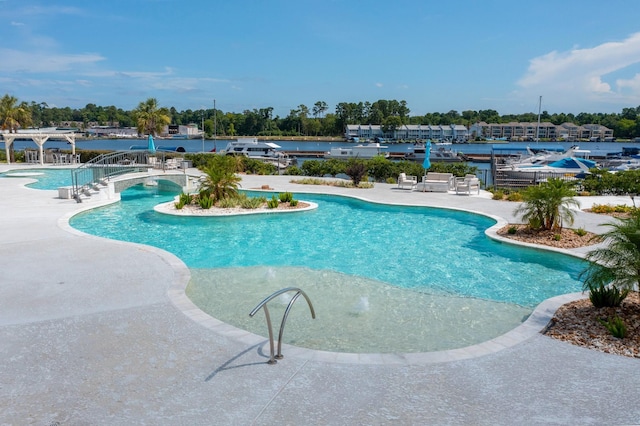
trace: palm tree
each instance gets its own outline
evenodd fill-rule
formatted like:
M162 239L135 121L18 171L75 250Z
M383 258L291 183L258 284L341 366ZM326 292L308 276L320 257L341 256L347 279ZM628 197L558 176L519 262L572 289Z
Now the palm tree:
M234 174L235 163L231 157L216 155L213 162L203 169L206 177L205 181L201 184L201 191L212 197L215 202L227 197L232 197L237 195L238 188L241 178Z
M604 243L602 247L587 252L586 259L592 262L580 275L585 278L584 289L590 289L603 287L611 283L615 286L632 290L640 286L640 211L634 210L630 218L619 219L614 223L603 224L611 229L597 238Z
M553 178L539 185L528 187L523 193L523 198L524 202L515 210L514 214L521 215L522 220L527 222L532 229L551 230L561 230L564 221L573 224L575 215L571 208L579 208L579 202L572 197L576 194L571 183L562 180L557 178Z
M140 134L149 134L155 136L163 130L164 126L170 124L171 120L169 110L163 107L159 109L157 99L153 98L150 98L145 101L140 103L137 108L133 111L135 119L137 123L137 129Z
M31 110L28 104L25 102L18 104L18 100L16 97L5 94L0 100L0 121L2 130L9 130L9 133L16 133L18 128L29 126L31 123ZM12 143L10 146L10 158L8 159L11 163L15 161L14 147Z

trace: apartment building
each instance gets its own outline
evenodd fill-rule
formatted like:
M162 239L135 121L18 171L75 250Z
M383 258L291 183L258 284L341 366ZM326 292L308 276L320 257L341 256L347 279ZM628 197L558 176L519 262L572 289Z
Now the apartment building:
M391 132L383 132L381 125L369 125L354 124L346 126L344 137L348 139L352 139L356 138L363 139L374 139L378 138L382 139L405 140L423 140L430 139L436 141L465 142L469 140L469 131L465 126L453 124L447 125L403 125Z
M491 123L479 122L469 127L469 132L472 139L477 137L489 139L502 139L514 141L525 141L541 139L574 141L581 140L600 140L604 141L613 139L613 130L598 124L586 124L581 126L571 123L565 123L558 125L548 122L521 122L499 123Z

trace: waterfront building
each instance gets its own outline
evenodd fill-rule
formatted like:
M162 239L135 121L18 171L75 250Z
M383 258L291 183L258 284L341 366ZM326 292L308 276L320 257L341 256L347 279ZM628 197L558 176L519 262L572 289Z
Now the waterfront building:
M465 126L453 124L445 125L434 125L416 124L402 125L390 132L384 132L381 125L371 125L354 124L346 126L344 136L348 139L371 139L414 140L423 140L430 139L434 141L465 142L469 139L469 131Z
M524 122L494 123L478 122L469 127L469 133L472 139L478 138L489 139L499 139L515 141L531 141L539 139L575 141L579 140L602 141L608 141L613 140L613 130L599 124L587 124L579 126L573 123L565 123L558 125L548 122Z

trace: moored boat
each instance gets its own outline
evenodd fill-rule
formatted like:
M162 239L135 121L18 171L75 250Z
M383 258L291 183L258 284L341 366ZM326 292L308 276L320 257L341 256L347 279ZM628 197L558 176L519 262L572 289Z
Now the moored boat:
M430 150L429 160L433 162L457 162L462 161L457 152L449 148L439 147L440 143ZM405 154L405 159L422 162L425 159L427 150L424 144L416 145Z
M291 160L286 153L277 150L282 147L274 143L260 141L256 138L238 138L237 140L229 142L224 150L218 152L222 155L239 155L269 163L274 165L279 168L286 168L291 164Z
M341 158L345 159L352 158L368 159L373 158L379 155L384 156L385 158L389 156L389 153L384 151L388 147L380 145L380 143L371 143L363 145L357 145L350 147L340 147L332 148L329 152L325 154L325 158Z
M595 161L583 158L572 156L566 156L547 164L514 164L505 166L498 169L497 172L511 179L531 179L535 180L544 176L560 176L569 177L583 175L589 172L590 169L599 167Z

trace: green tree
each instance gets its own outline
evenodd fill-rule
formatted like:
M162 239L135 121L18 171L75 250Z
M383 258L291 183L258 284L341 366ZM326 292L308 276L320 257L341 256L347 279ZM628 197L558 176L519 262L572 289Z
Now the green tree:
M579 202L572 197L575 195L572 184L557 178L553 178L537 186L528 187L523 193L523 198L524 202L513 212L517 215L521 215L521 218L528 223L530 228L534 229L549 230L562 230L563 220L572 225L576 214L570 208L575 207L579 208Z
M326 102L322 101L317 101L314 105L312 110L313 112L314 117L322 117L323 114L328 110L328 106Z
M580 275L584 280L584 288L593 290L610 284L629 290L637 289L640 284L640 211L634 210L629 218L618 219L613 223L608 223L603 225L610 227L609 231L597 237L600 242L604 243L599 247L587 253L586 259L592 262Z
M32 120L31 109L25 101L18 104L18 98L5 94L0 100L0 123L2 130L9 130L9 133L15 133L19 127L26 127L30 125ZM9 157L9 162L14 162L15 160L14 144L10 144Z
M137 125L138 131L141 134L149 134L155 136L163 130L164 126L171 123L170 111L166 108L160 108L156 99L154 98L150 98L145 101L140 103L138 106L133 112Z
M382 124L381 129L385 135L388 134L393 134L396 130L402 126L402 119L398 116L389 116L384 119Z

